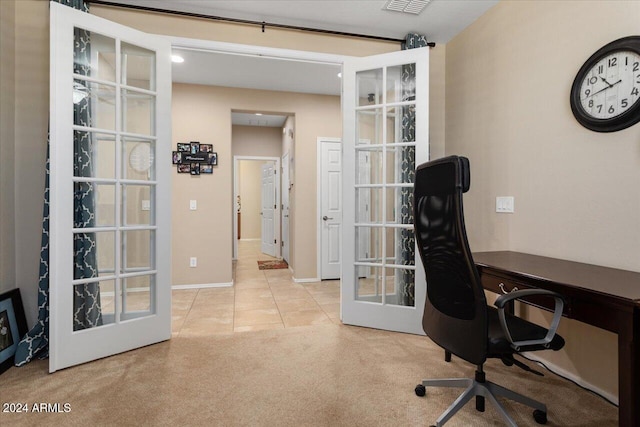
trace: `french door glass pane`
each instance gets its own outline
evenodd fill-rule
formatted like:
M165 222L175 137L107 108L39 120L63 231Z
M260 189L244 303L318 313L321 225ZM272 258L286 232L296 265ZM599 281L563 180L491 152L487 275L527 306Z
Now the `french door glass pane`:
M155 149L156 145L154 140L144 138L130 137L123 137L122 144L122 178L134 180L155 180Z
M121 273L133 272L143 270L150 270L154 268L153 261L155 259L153 251L154 236L154 230L130 230L122 232L122 243L123 247L122 256L122 264Z
M155 187L148 185L122 185L122 203L123 225L127 226L134 225L153 225L152 207L155 206Z
M154 91L156 86L154 73L155 67L155 52L136 46L124 42L121 44L122 66L122 84L148 90Z
M356 140L356 144L381 144L383 141L383 116L382 118L383 108L370 108L357 111L356 116L357 131Z
M80 28L74 28L74 73L84 76L111 82L116 82L116 41L112 38L93 32L88 31Z
M360 184L364 185L369 184L383 184L383 154L381 148L358 148L356 151L356 184Z
M74 185L74 225L76 228L99 227L115 226L115 185L87 182L76 182ZM89 203L87 195L91 195L91 199Z
M83 284L77 284L73 286L74 309L73 318L73 327L74 331L103 326L115 322L115 280L106 280L104 281L94 282Z
M378 227L356 226L356 240L358 243L356 246L356 262L378 263L382 263L382 227Z
M140 276L129 277L122 279L123 283L122 306L122 320L125 320L146 315L153 314L155 310L152 303L155 289L155 275L144 275Z
M93 127L108 130L115 130L115 86L88 81L80 79L74 79L73 89L74 117L74 125L89 127ZM86 114L87 108L91 108L91 115Z
M121 98L122 102L122 114L123 132L133 133L143 135L154 135L154 128L155 124L153 120L155 116L155 96L146 93L123 89Z
M87 233L74 233L73 264L74 280L80 280L113 275L115 270L115 233L111 231Z
M74 176L81 177L109 179L115 178L115 137L114 135L81 130L74 130Z
M382 188L373 188L367 187L365 188L356 188L356 204L357 208L355 212L356 216L355 221L357 223L382 223Z
M356 86L357 106L362 106L373 105L382 103L382 96L383 69L372 69L374 70L361 71L356 74Z
M383 283L382 268L378 267L359 267L356 279L356 300L362 301L382 303Z

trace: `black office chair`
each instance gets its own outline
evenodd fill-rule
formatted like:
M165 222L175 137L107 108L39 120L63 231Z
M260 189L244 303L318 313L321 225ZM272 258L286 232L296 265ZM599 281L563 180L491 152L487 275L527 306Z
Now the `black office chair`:
M485 380L483 365L488 358L500 358L508 367L514 364L537 373L513 356L519 352L549 349L558 350L564 346L564 339L556 334L563 308L563 299L559 294L541 289L521 290L499 296L495 303L496 308L488 306L478 272L473 260L466 236L463 212L462 195L470 186L469 160L464 157L451 156L419 165L416 174L414 192L414 221L418 248L426 274L427 294L423 316L423 330L434 342L445 350L445 358L448 362L452 354L478 366L474 378L425 380L414 389L417 395L424 396L428 387L454 387L467 388L462 394L436 421L437 426L443 425L475 395L477 411L484 412L484 398L489 398L508 425L516 425L495 397L505 397L534 408L533 416L537 423L546 424L547 410L544 404ZM511 314L508 308L512 301L532 295L547 295L555 299L554 317L548 330Z

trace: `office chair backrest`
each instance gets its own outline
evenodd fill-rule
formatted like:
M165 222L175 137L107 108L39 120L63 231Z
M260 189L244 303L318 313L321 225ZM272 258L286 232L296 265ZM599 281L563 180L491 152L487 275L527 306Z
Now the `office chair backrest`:
M417 169L414 189L415 203L414 211L416 238L419 251L426 274L427 294L423 316L423 330L434 342L454 354L476 365L482 364L486 360L488 332L486 300L467 240L464 222L462 194L469 190L470 182L469 161L466 157L451 156L422 164Z

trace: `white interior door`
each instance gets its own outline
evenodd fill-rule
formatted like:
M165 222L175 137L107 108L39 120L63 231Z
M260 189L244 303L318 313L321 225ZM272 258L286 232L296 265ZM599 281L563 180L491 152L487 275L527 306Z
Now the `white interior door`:
M285 261L289 263L289 209L289 190L290 186L289 171L289 153L287 152L282 158L282 189L281 193L282 207L282 230L281 234L282 248L282 256Z
M276 251L275 224L274 225L276 207L274 164L273 162L268 162L262 165L262 187L261 198L262 202L261 207L262 222L261 237L261 252L276 257Z
M343 63L343 230L341 310L343 323L389 330L422 334L422 316L426 294L425 274L416 248L413 227L413 186L416 166L428 160L428 86L429 66L428 47L362 58L350 58Z
M169 339L171 335L170 251L170 162L158 161L170 153L171 76L169 43L158 38L56 3L50 3L50 64L51 69L50 94L50 372L60 369Z
M321 215L320 221L321 225L321 279L340 279L342 220L342 178L342 146L340 142L321 140L321 180L320 193L321 207L320 211Z

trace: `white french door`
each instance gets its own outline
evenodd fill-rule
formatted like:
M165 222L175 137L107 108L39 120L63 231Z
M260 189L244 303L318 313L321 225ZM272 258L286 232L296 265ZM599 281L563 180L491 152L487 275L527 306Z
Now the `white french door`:
M428 84L429 66L428 47L368 57L346 59L343 68L343 230L341 311L343 323L395 331L422 334L422 316L426 294L425 274L416 248L413 227L413 185L416 167L429 159L428 122Z
M170 251L170 161L171 73L170 42L56 3L50 3L50 10L50 293L50 372L169 339L171 335Z

